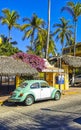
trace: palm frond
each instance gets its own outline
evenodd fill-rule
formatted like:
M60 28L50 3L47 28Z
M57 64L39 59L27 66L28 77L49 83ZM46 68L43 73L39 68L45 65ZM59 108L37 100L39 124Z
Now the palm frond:
M62 8L61 11L62 13L65 9L67 11L74 17L74 13L72 9L70 7L66 6Z
M19 20L19 15L16 11L12 11L11 14L11 20L16 21L18 18Z
M21 31L23 31L27 28L31 26L30 24L24 24L20 26Z
M10 16L10 10L8 9L3 9L2 12L3 12L5 16Z
M31 22L31 20L29 18L25 17L24 19L23 17L23 22L27 21Z
M25 38L29 38L31 36L32 32L32 30L27 30L29 31L25 31L23 38L24 41Z
M67 2L67 6L74 8L75 5L74 2L70 1L71 2Z
M53 35L51 36L56 35L61 31L61 28L58 28L58 29L54 31L55 32L51 34Z
M15 28L20 29L20 27L21 29L20 24L15 23L14 26Z
M62 27L62 25L57 23L52 26L54 27Z
M3 18L1 22L3 24L8 24L9 27L9 23L8 19L4 18Z

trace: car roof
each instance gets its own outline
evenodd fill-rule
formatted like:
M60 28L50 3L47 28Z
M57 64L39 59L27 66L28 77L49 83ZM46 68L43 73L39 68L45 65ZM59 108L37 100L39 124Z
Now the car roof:
M25 80L27 81L23 81L29 84L36 83L37 82L42 83L40 82L44 82L48 83L44 80Z

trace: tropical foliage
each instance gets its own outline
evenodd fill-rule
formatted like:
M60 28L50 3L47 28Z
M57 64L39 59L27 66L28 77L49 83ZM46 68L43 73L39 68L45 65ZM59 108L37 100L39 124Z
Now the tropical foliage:
M17 21L19 18L19 16L17 12L13 10L14 11L10 11L9 9L3 9L2 12L4 16L1 17L1 22L4 26L5 23L8 27L9 35L9 42L11 37L10 34L11 34L11 30L13 27L18 28L20 27L18 23L17 25Z
M28 38L32 39L31 40L31 45L33 46L27 46L27 53L34 54L38 55L42 57L45 57L46 46L47 38L47 29L44 28L45 23L42 19L38 18L36 14L33 14L32 18L31 19L27 18L24 18L24 22L25 21L29 22L21 26L21 30L24 31L25 31L25 33L23 39ZM49 48L48 53L54 55L54 54L55 50L54 52L55 46L54 41L51 35L50 34Z
M19 59L28 64L31 64L29 65L35 68L39 71L40 71L45 68L45 63L44 59L39 57L35 55L23 53L24 52L20 52L18 53L13 55L13 56L15 59ZM30 69L30 71L31 71L31 70Z
M39 32L37 38L36 37L35 42L34 46L35 44L35 49L36 55L38 55L42 57L45 57L46 46L47 38L47 30L45 29L40 31ZM56 47L54 42L53 37L50 33L49 36L50 34L49 39L49 47L48 52L49 56L50 54L54 55L56 50Z
M81 3L79 2L76 3L72 2L67 2L67 5L61 9L63 10L61 11L66 10L72 15L73 19L74 22L78 20L78 18L81 14Z
M62 11L66 10L67 11L70 13L73 18L74 26L74 57L75 55L75 50L76 46L75 48L76 41L77 31L77 24L79 16L81 16L81 3L79 2L76 3L72 2L67 2L67 5L66 6L62 8Z
M36 37L39 31L41 30L45 23L44 23L43 19L39 18L37 18L39 17L35 14L34 13L31 19L27 18L25 18L24 17L23 22L28 22L26 23L21 26L21 30L24 31L24 35L23 40L26 38L30 38L31 44L32 45L34 41L34 40Z
M16 47L12 46L14 45L11 44L16 43L16 41L12 42L11 43L10 45L8 39L8 38L3 35L1 36L2 40L2 44L0 44L0 55L10 56L18 52L20 52L20 50Z
M12 46L12 44L9 44L8 42L6 43L2 43L0 46L0 55L10 56L16 53L20 52L20 50L16 47Z
M23 22L26 22L22 25L19 25L17 22L18 18L19 20L19 15L15 10L11 11L8 9L3 9L2 12L3 16L0 17L0 18L2 25L7 25L8 27L9 34L8 37L4 37L2 43L2 39L0 37L0 47L4 48L4 45L6 48L7 49L10 46L11 48L15 46L11 45L8 45L8 43L16 45L17 43L15 40L14 42L12 37L11 39L11 31L13 31L12 28L14 27L18 29L19 29L24 32L23 40L25 39L29 39L29 44L27 46L27 53L33 55L33 54L37 55L41 57L45 57L46 53L47 33L48 27L46 22L41 18L40 18L35 14L33 14L31 18L25 17L27 18L23 18ZM55 55L56 52L56 50L57 52L55 44L56 46L55 40L57 41L61 41L58 43L61 43L63 49L64 46L68 46L69 45L74 44L74 53L75 51L76 36L77 24L79 16L81 16L81 3L79 2L73 3L75 2L67 2L66 7L65 5L62 9L62 11L66 10L72 15L74 24L74 28L72 26L69 22L69 21L62 17L61 19L60 17L60 23L58 23L54 24L55 32L54 30L54 34L50 29L49 36L49 46L48 51L49 57L51 54L51 56ZM5 49L1 49L1 51L3 51L3 55L5 53L6 55L6 51L4 52ZM9 48L8 52L11 51L10 54L12 54L13 50L12 52ZM74 32L72 32L73 30L74 29ZM50 35L53 34L55 35ZM3 43L3 45L1 44ZM6 46L8 46L7 48ZM0 53L2 54L2 52Z
M53 34L54 35L56 35L56 40L58 41L59 39L62 46L62 51L64 46L67 42L68 42L72 35L72 31L71 28L72 30L72 25L69 25L69 21L62 17L61 19L60 17L60 23L53 24L55 25L53 27L57 28L56 29Z

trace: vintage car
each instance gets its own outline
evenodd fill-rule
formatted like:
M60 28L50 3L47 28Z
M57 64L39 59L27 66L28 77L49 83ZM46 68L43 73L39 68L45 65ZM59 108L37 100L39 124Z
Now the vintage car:
M70 79L70 84L73 86L81 86L81 74L79 75L75 75L75 77Z
M12 92L11 96L9 97L8 102L24 102L26 106L27 104L28 106L33 104L35 101L50 99L59 100L61 96L61 92L60 90L50 86L49 85L46 81L42 80L28 80L20 84L20 86Z

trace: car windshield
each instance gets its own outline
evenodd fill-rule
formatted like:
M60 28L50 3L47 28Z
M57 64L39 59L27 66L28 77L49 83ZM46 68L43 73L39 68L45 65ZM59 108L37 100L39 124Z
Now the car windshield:
M24 88L29 84L25 82L26 83L21 83L19 87Z

